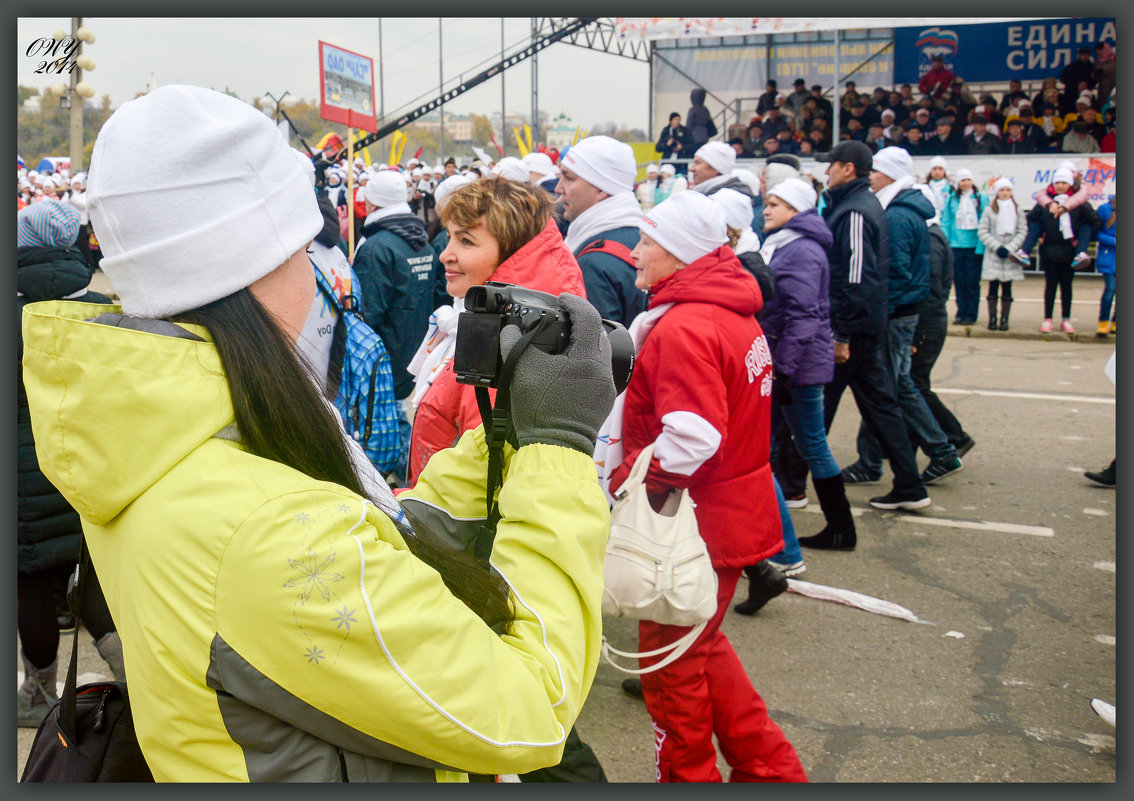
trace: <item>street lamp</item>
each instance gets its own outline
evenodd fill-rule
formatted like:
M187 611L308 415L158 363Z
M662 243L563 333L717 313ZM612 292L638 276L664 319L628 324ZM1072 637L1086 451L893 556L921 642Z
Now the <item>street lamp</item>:
M76 42L74 57L75 64L70 73L70 91L61 94L61 107L70 109L70 126L69 153L71 164L71 175L77 174L83 167L83 99L94 97L95 91L90 84L82 80L82 70L94 70L96 64L90 57L82 53L82 43L93 44L95 40L95 34L82 24L82 18L72 18L71 36ZM64 38L61 30L56 35L58 40Z

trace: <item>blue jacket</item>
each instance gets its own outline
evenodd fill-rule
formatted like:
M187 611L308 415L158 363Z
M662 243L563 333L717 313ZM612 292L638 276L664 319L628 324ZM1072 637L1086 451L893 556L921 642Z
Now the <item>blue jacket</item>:
M935 216L935 210L931 202L917 189L908 189L899 193L884 210L889 226L889 241L890 247L888 309L890 317L905 316L917 313L929 293L929 238L927 221Z
M816 211L808 210L793 217L780 229L801 234L800 238L776 248L772 255L770 264L776 280L775 296L765 305L762 326L768 339L776 372L790 377L793 385L800 386L829 383L834 373L829 295L830 275L827 252L833 243L831 231Z
M613 255L593 252L579 257L580 252L595 242L602 240L610 240L623 244L632 251L641 238L637 227L626 226L605 231L583 243L574 254L582 271L588 300L599 312L602 317L619 323L628 328L633 318L646 309L648 301L648 294L635 286L636 271L633 265Z
M437 254L430 245L424 222L412 214L397 214L363 226L362 233L366 238L356 252L353 267L359 278L362 314L367 323L378 333L389 352L393 371L395 396L399 399L407 397L413 390L414 378L406 369L425 335L430 315L438 305L451 301L444 289L444 277Z
M1098 272L1104 274L1116 274L1116 223L1108 227L1107 222L1114 210L1113 209L1113 194L1108 201L1099 207L1098 214L1101 219L1102 226L1097 233L1097 250L1095 266Z
M956 229L956 213L959 203L959 195L954 191L948 195L941 217L941 226L947 237L952 248L974 248L977 255L982 255L985 247L978 237L978 228L968 229ZM976 203L978 224L987 203L986 199L981 193L973 191Z
M848 342L851 335L880 335L886 323L886 303L890 250L888 225L881 206L870 190L868 181L864 176L824 192L827 201L822 214L833 235L833 242L828 253L830 272L830 319L834 341Z

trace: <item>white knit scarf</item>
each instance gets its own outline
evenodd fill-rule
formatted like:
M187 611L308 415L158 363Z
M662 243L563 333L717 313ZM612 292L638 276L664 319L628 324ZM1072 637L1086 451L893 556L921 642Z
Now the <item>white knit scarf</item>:
M914 182L913 176L906 175L896 180L879 190L875 196L884 210L900 192L913 186Z
M464 311L464 298L455 298L452 306L443 306L436 309L430 316L426 335L406 369L414 376L415 387L411 397L413 408L416 410L435 380L450 362L454 353L459 314Z
M1059 226L1061 235L1068 240L1072 239L1073 235L1071 217L1070 213L1065 213L1059 216ZM1068 195L1064 194L1060 194L1053 198L1053 203L1057 204L1064 207L1068 199Z
M765 264L770 265L776 249L796 240L802 238L802 234L796 231L780 228L769 235L764 241L760 248L759 252Z
M565 241L568 248L573 254L586 242L605 231L623 227L632 227L637 228L644 215L637 199L632 191L626 191L609 197L595 204L583 212L570 223Z
M1013 199L997 199L997 204L998 208L995 232L997 236L1011 236L1015 234L1017 226L1018 212L1015 203Z

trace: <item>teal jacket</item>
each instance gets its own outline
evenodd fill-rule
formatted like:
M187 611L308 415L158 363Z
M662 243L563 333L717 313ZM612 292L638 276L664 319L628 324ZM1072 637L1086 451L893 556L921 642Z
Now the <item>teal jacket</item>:
M941 226L947 237L952 248L974 248L977 255L984 254L984 245L980 240L978 235L979 221L988 202L987 198L979 192L974 192L977 205L977 213L978 227L970 230L956 228L956 214L959 203L959 196L955 191L950 193L941 216Z

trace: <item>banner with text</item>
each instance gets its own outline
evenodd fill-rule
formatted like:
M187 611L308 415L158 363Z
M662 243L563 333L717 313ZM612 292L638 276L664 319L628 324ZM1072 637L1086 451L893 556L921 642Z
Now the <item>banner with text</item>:
M376 133L377 127L374 100L373 62L371 58L319 41L320 75L320 118Z
M1096 42L1109 41L1112 45L1116 43L1115 17L1096 18L1067 18L991 23L948 25L937 23L932 25L894 28L894 81L915 84L929 69L932 56L943 55L946 67L967 82L1000 82L1012 79L1036 80L1059 75L1063 68L1076 59L1079 46L1093 49Z
M967 18L884 18L880 17L832 18L807 17L703 18L617 18L613 21L619 39L643 39L647 40L686 39L791 33L814 31L872 29L937 24L962 24L971 21ZM1015 18L989 18L998 20Z

